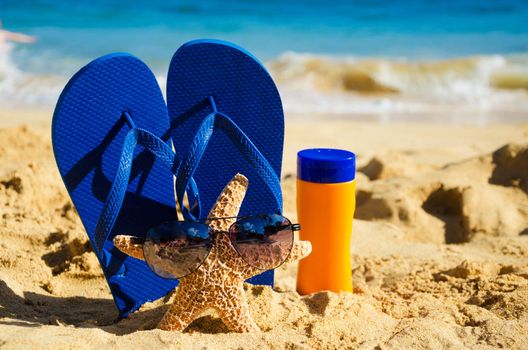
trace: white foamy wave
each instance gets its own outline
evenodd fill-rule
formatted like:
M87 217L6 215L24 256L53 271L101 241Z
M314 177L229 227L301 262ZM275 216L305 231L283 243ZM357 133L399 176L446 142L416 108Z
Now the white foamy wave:
M20 78L22 76L22 72L18 69L12 61L10 57L11 45L7 43L0 46L0 97L3 101L9 95L16 89L16 83Z
M0 106L6 108L13 107L29 107L52 106L57 100L61 90L66 81L65 77L59 75L45 74L36 74L23 71L12 58L10 54L10 50L4 50L0 55Z
M389 112L402 113L425 112L432 109L438 111L454 109L468 111L510 110L513 108L523 112L528 111L528 55L520 55L507 57L498 55L472 57L448 60L418 62L401 60L377 59L362 59L351 57L340 58L303 54L287 53L270 63L272 73L281 88L286 111L298 112L315 111L321 113L377 113Z
M444 113L459 112L468 115L475 114L507 112L519 120L528 119L528 55L504 56L482 56L445 60L421 62L391 59L319 56L307 54L286 53L267 65L279 87L286 113L302 114L381 115ZM53 107L69 77L83 63L66 58L54 67L64 67L64 72L54 68L54 74L29 72L23 69L23 64L14 61L8 51L0 55L0 107L5 108ZM165 92L165 77L158 75L157 80ZM37 61L49 62L50 58L37 57Z

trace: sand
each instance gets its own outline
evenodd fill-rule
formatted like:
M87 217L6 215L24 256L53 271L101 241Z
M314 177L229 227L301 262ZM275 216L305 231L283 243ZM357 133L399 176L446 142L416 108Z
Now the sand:
M322 292L302 297L295 292L296 264L285 265L277 271L275 288L246 285L251 311L263 334L231 334L215 315L206 315L196 321L182 334L153 329L166 309L163 300L148 304L127 319L119 320L97 261L56 169L51 148L48 112L0 112L0 314L0 349L50 348L55 349L187 348L192 349L311 349L315 348L404 349L461 349L528 348L528 143L528 125L498 125L476 126L353 122L335 119L330 121L291 119L287 125L283 182L286 215L295 220L295 152L301 148L321 146L348 148L358 153L358 204L351 250L354 293Z

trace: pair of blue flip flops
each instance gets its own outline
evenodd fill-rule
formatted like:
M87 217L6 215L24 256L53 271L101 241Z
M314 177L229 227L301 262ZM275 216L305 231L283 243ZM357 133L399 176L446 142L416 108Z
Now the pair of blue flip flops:
M196 40L182 45L173 56L168 73L166 104L154 75L148 67L136 57L122 53L106 55L91 62L74 75L62 92L53 115L52 136L54 153L60 173L98 257L121 317L140 308L143 303L162 297L176 286L179 281L163 279L154 274L144 262L127 256L113 246L112 239L117 233L144 237L148 229L162 222L178 219L175 208L175 192L179 204L187 194L189 209L182 205L183 219L203 221L225 185L238 171L248 177L250 184L239 215L282 212L280 180L284 132L284 120L280 96L272 79L261 63L245 50L230 43L213 40ZM256 284L273 285L273 271L267 271L249 281Z

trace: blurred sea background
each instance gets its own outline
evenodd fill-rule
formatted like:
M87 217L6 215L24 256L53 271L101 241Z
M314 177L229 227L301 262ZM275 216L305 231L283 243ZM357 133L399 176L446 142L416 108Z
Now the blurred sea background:
M484 0L411 0L405 1L383 0L307 0L299 1L183 0L177 1L155 0L137 2L120 0L69 1L63 0L48 1L0 0L0 18L5 29L38 36L36 44L11 44L0 51L0 108L52 108L69 77L81 67L98 56L117 51L130 52L145 61L155 73L163 89L168 64L174 51L186 41L198 38L213 38L231 41L249 50L265 64L279 86L287 116L291 118L311 118L318 116L389 121L403 120L466 123L511 122L528 121L528 2L521 0L488 1Z

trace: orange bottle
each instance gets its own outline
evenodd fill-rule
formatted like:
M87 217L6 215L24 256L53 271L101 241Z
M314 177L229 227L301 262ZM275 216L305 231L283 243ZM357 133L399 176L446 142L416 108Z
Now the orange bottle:
M297 171L297 204L298 220L301 226L300 239L312 242L312 253L299 262L297 281L297 292L302 295L325 290L337 292L344 291L352 292L352 284L350 254L350 244L352 232L352 225L355 208L355 154L349 151L333 149L309 149L298 152Z

